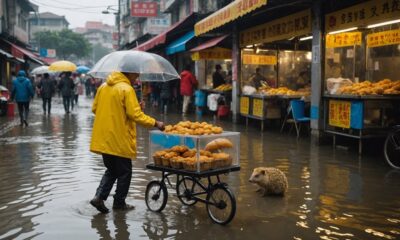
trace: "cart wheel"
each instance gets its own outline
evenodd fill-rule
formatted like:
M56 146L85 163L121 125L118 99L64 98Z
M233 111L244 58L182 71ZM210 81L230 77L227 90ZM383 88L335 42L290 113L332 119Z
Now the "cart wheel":
M233 193L226 187L221 185L218 185L213 187L213 188L208 194L206 200L207 205L206 206L209 217L216 223L223 225L228 224L232 220L235 215L236 209L236 201Z
M180 179L176 186L177 196L181 202L185 205L190 206L196 204L198 200L197 199L193 199L193 194L195 191L196 187L196 183L192 178L188 177L182 177L184 178Z
M167 188L163 182L156 181L152 181L147 185L145 195L145 201L148 208L152 211L157 212L161 212L165 207L167 202L168 196Z

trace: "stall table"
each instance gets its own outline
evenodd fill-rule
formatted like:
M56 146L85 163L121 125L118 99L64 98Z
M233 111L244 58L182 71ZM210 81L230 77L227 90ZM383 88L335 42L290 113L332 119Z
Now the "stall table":
M333 135L333 145L336 146L336 136L343 136L358 139L358 151L360 155L362 152L362 140L370 138L379 138L384 137L388 134L389 127L386 121L387 112L399 106L400 106L400 95L368 95L364 96L350 95L333 95L325 94L323 99L324 103L324 130L325 132ZM376 119L371 120L367 118L371 116Z
M278 119L282 120L284 116L282 113L286 111L289 104L290 100L299 99L303 96L287 95L274 95L256 94L251 95L242 95L240 98L240 114L246 118L246 126L248 126L248 118L259 120L261 121L261 130L264 131L264 121L267 120Z

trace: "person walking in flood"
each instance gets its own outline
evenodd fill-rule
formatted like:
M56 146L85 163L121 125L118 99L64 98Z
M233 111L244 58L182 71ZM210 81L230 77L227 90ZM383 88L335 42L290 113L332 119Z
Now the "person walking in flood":
M186 65L184 69L180 75L181 78L180 83L180 93L183 97L183 102L182 113L184 116L187 112L189 104L190 104L191 98L193 94L193 90L197 85L198 83L195 76L191 73L190 68L191 70L190 65Z
M33 87L30 80L26 78L26 74L24 70L20 70L18 73L17 78L13 80L12 84L13 86L12 88L11 99L16 101L20 118L20 126L23 126L25 124L26 128L28 126L27 117L28 119L29 109L29 105L30 101L34 96L34 92Z
M49 116L51 112L51 105L52 97L55 92L55 83L50 77L48 73L44 73L42 78L37 87L37 88L39 91L43 101L43 113L46 114L46 109Z
M157 121L143 113L134 90L132 86L140 75L138 73L112 72L104 83L99 87L93 103L92 110L95 115L90 150L95 153L102 155L103 160L106 170L96 191L95 196L89 203L102 213L108 213L109 209L105 206L104 201L106 201L115 182L117 182L113 205L113 209L120 210L129 210L134 209L134 206L127 204L126 199L131 181L132 173L132 164L131 159L136 158L136 123L148 128L155 127L163 131L164 127L164 123Z
M63 99L63 103L64 107L66 113L69 114L70 112L71 103L73 95L73 90L75 85L71 77L71 72L64 72L59 84L59 88Z

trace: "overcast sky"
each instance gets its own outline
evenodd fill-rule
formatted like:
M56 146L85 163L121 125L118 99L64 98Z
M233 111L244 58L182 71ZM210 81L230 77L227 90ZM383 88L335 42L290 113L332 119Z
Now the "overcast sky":
M104 10L110 5L114 5L112 7L116 9L118 8L118 0L31 0L29 1L39 6L39 12L50 12L54 13L58 15L64 15L70 24L69 28L83 27L86 21L101 21L110 25L115 25L115 18L113 14L106 15L101 13Z

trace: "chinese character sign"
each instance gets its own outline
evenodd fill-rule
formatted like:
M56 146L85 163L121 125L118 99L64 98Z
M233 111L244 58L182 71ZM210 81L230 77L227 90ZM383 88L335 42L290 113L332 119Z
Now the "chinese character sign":
M344 101L330 100L329 103L329 125L337 127L346 128L350 128L351 105L351 101Z
M305 35L311 33L311 14L310 10L306 10L286 17L277 19L267 23L253 27L240 33L240 45L243 46L260 43L266 43L289 38L297 36Z
M142 2L132 1L131 4L131 16L136 17L156 17L158 14L158 6L157 2Z
M249 101L249 97L240 97L240 113L244 115L249 115L249 108L250 104Z
M361 45L362 36L362 32L346 32L344 33L332 34L328 34L326 37L326 47L329 48L345 47L348 46Z
M359 27L366 26L370 24L378 23L399 18L400 14L400 0L371 0L366 2L328 14L325 17L325 27L327 32L335 31L353 27Z
M367 35L367 46L372 48L373 47L377 47L389 45L400 44L400 31L398 28L397 30L393 30L380 32Z
M229 49L222 48L216 47L217 48L213 48L200 51L196 52L192 54L192 59L193 61L197 61L201 59L210 60L216 60L231 59L232 57L232 51Z
M252 65L276 65L277 63L277 57L275 56L261 55L249 54L245 54L242 56L242 60L243 64Z
M262 118L264 117L264 103L263 99L259 99L255 98L253 100L253 110L252 108L253 114L254 116Z

